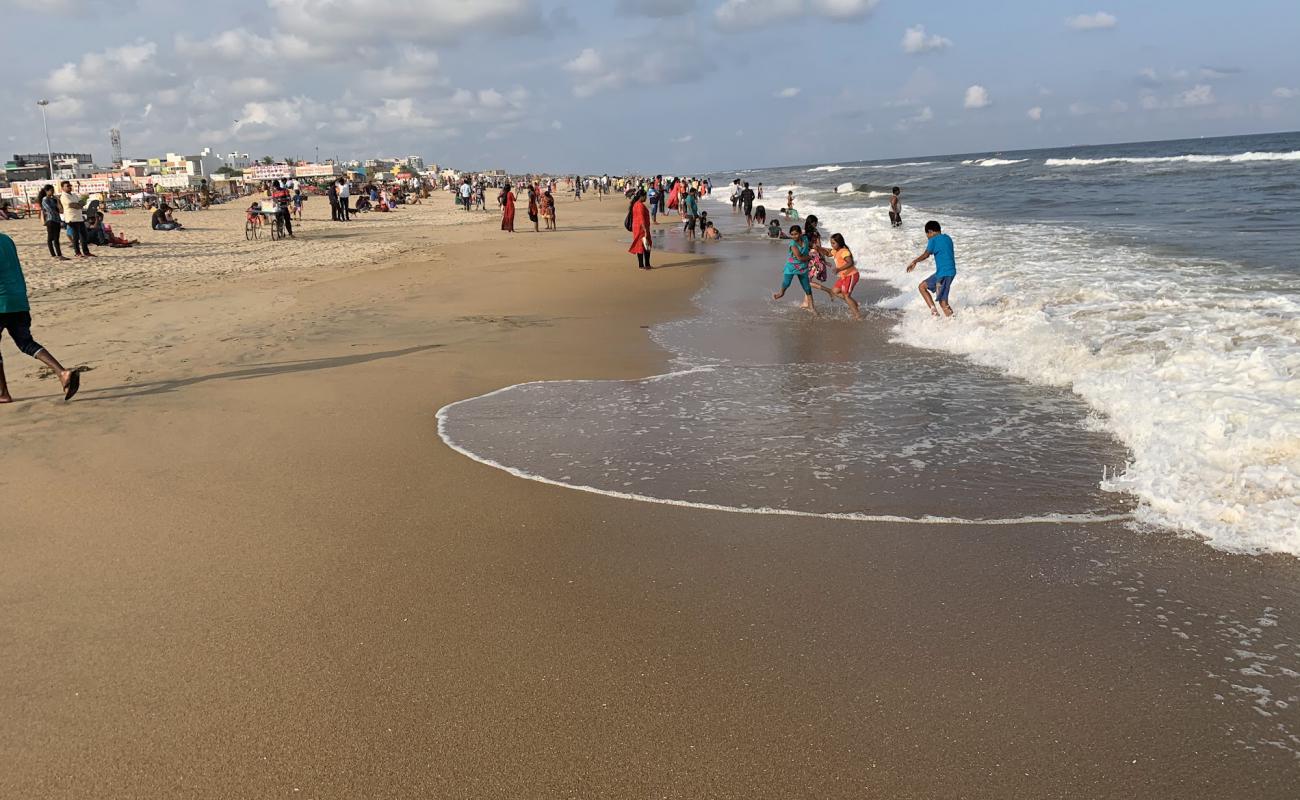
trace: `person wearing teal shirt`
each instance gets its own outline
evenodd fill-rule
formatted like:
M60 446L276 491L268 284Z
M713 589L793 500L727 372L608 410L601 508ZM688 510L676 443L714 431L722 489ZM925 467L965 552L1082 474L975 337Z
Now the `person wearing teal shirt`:
M64 369L51 353L32 338L30 308L25 280L14 242L8 235L0 233L0 340L7 331L17 347L25 354L35 358L56 372L59 376L65 395L65 403L77 393L80 383L80 373ZM0 404L12 402L5 376L2 357L0 357Z
M919 284L918 288L921 295L934 316L939 316L936 302L945 315L951 317L954 313L948 301L951 285L956 275L954 246L951 238L943 233L939 222L931 220L925 224L924 229L928 240L926 250L908 265L907 272L912 272L919 263L933 256L935 260L936 270L934 274Z
M696 189L692 188L682 202L683 206L683 214L685 218L683 229L689 238L695 238L699 215L698 202L698 195Z

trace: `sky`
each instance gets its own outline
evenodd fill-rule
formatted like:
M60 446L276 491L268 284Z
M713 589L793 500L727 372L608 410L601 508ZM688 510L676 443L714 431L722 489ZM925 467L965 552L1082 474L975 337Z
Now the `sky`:
M91 152L101 164L111 161L108 128L121 128L126 157L202 150L313 159L416 155L456 168L567 172L685 172L1295 130L1300 129L1300 2L1237 0L1228 7L1205 0L1118 2L1034 0L904 2L899 0L228 0L216 4L162 3L151 0L0 0L7 45L6 79L0 87L0 146L5 154L44 151L38 99L47 98L53 150Z

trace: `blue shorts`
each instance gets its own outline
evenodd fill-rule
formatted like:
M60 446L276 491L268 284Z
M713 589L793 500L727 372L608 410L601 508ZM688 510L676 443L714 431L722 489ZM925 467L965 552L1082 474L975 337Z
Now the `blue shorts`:
M927 279L925 285L928 291L935 295L935 302L946 302L948 298L951 285L956 276L946 276L940 277L936 273Z

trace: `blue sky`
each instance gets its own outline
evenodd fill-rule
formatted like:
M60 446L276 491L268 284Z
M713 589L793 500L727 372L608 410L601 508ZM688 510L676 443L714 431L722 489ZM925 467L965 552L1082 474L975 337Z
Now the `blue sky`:
M207 148L281 157L405 155L466 167L600 172L705 170L1300 129L1300 4L1241 0L1228 5L1203 0L1134 2L826 0L240 0L200 5L125 0L0 0L8 36L0 131L5 152L40 151L44 144L35 99L49 97L54 149L92 151L101 162L109 160L108 127L121 127L128 157Z

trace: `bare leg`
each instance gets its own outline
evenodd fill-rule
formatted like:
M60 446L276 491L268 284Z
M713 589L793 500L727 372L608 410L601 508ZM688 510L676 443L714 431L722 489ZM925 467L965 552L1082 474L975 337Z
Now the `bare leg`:
M954 316L954 312L947 301L945 300L938 303L946 316L950 317Z
M939 314L932 297L926 286L926 282L922 281L918 286L919 291L925 302L934 316L938 316Z
M79 376L72 371L65 369L61 363L47 350L43 348L36 353L34 357L54 371L59 377L61 385L65 392L65 399L70 399L77 390L74 386L79 386Z
M0 404L12 403L12 398L9 393L3 367L3 362L0 360Z
M856 300L849 295L842 295L842 298L850 308L856 320L860 320L863 318L860 309L859 305Z

